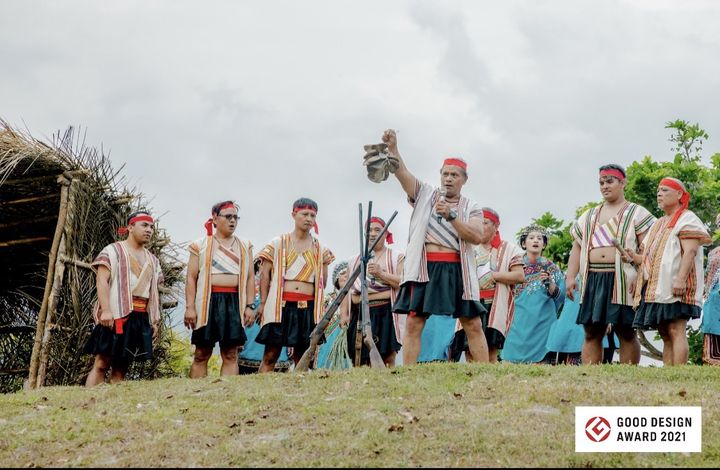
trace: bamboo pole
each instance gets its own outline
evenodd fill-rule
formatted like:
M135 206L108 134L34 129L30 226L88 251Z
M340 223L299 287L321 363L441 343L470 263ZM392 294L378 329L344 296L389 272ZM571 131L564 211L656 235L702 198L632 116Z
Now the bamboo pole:
M65 263L74 265L74 266L90 270L93 270L92 264L77 260L66 255L64 255L60 257L62 262Z
M74 237L74 232L72 232L74 212L76 205L77 187L80 183L80 180L87 175L83 172L64 172L65 178L70 179L67 197L67 212L64 223L63 232L60 243L55 268L55 274L51 291L45 328L41 344L40 357L36 387L37 388L44 386L49 359L50 343L52 331L57 325L54 324L58 316L57 307L64 279L66 264L64 260L67 259L66 253L68 245L75 246Z
M29 224L35 224L52 220L54 220L55 216L47 216L43 217L35 218L28 220L27 219L8 223L0 224L0 229L2 229L19 226L25 226Z
M50 240L50 237L36 237L34 238L24 239L5 242L0 242L0 248L4 248L17 245L26 244L31 244L37 242Z
M27 368L22 368L20 369L4 369L0 370L0 376L9 375L17 375L29 372Z
M57 222L50 253L48 263L48 272L46 278L46 283L40 310L38 314L35 337L31 357L28 378L25 384L25 389L35 389L37 385L38 372L42 340L44 333L50 295L54 278L58 249L62 238L67 214L69 186L70 182L63 176L59 176L57 182L61 185L60 200L60 204Z
M59 177L58 173L53 173L55 174L50 174L31 177L8 179L2 182L2 186L11 185L26 185L30 183L41 182L55 180Z
M66 238L64 232L60 241L58 254L55 265L55 271L48 306L47 316L44 330L41 342L39 363L36 384L36 388L40 388L44 385L49 355L51 331L54 325L55 318L57 317L57 306L61 288L63 283L65 268L65 263L61 260L66 250L65 244Z
M48 200L56 198L59 196L62 198L62 189L60 195L56 194L53 194L41 196L35 196L31 197L5 201L2 202L1 205L6 205L21 204L31 202L36 202ZM58 179L65 179L62 175Z

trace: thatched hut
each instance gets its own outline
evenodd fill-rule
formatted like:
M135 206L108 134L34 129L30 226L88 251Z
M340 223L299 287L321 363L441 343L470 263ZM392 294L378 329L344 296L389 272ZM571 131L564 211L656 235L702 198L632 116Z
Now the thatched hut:
M92 328L91 310L96 298L94 273L89 264L103 247L117 239L117 230L129 213L143 205L142 196L126 188L125 182L103 153L78 141L72 128L53 138L51 143L44 143L14 129L0 119L0 392L18 390L24 382L27 388L53 385L81 383L93 360L80 352ZM165 231L156 230L150 249L160 260L166 278L161 297L165 319L177 302L177 288L183 268ZM169 346L167 334L160 333L155 360L131 370L129 376L154 377L166 372Z

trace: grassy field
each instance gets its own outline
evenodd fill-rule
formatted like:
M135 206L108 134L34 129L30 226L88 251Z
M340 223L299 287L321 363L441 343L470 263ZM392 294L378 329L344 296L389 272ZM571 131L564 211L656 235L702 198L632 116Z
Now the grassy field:
M128 383L91 389L63 387L0 396L0 463L4 466L318 466L546 466L571 467L621 466L642 467L716 467L720 465L720 368L691 366L671 369L621 366L575 367L451 364L432 364L376 372L366 368L344 372L260 375L199 380L175 379ZM703 452L698 454L575 454L574 449L574 407L580 405L701 405L703 409Z

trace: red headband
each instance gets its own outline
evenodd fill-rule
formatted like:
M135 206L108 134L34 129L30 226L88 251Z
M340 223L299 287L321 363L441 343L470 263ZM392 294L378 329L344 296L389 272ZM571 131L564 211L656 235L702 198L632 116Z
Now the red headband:
M612 169L608 169L600 170L599 176L612 176L617 178L621 181L625 181L625 176L620 170L610 168Z
M494 224L499 225L500 221L498 215L492 212L485 210L483 210L483 214L484 218L491 220Z
M669 228L673 228L683 211L688 209L691 196L684 187L681 182L673 178L663 178L660 182L658 186L665 186L674 189L683 193L680 199L680 203L681 209L676 212L673 216L668 226Z
M377 223L381 225L384 228L386 224L385 221L380 218L376 217L372 217L370 220L370 223ZM389 244L393 244L394 242L392 233L389 231L386 232L387 237L386 238L386 242Z
M310 205L305 205L301 206L293 207L293 213L292 211L293 216L298 212L302 210L309 210L317 214L317 209L314 207ZM319 228L317 224L318 223L314 223L314 229L316 234L319 234Z
M233 202L229 202L219 207L218 212L219 215L219 212L225 209L231 208L235 208L235 204Z
M456 158L448 158L443 161L443 166L447 165L451 165L459 167L463 169L463 170L467 170L467 164L464 160Z
M146 214L139 214L129 219L127 226L118 228L118 235L127 235L129 232L129 226L142 221L148 222L152 224L154 223L154 219L150 215Z
M497 226L500 224L499 216L493 212L485 210L483 210L483 217L491 221ZM494 248L498 248L502 242L500 234L498 229L496 233L491 242L491 246Z

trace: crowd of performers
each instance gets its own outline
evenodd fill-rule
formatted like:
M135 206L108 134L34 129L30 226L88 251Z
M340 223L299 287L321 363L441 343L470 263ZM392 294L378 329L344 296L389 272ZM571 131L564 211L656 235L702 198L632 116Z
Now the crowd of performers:
M469 176L466 162L455 157L443 160L439 188L415 178L399 154L395 132L388 129L381 138L400 163L394 174L413 208L405 254L391 248L392 235L388 230L377 244L366 269L372 337L386 366L394 366L401 350L403 364L441 360L485 362L599 364L618 338L620 363L639 364L640 350L636 329L657 330L662 338L664 365L680 365L688 362L687 321L702 317L705 363L720 364L720 250L710 251L706 273L703 269L703 247L712 243L707 227L688 207L690 196L681 180L662 178L657 189L657 202L664 215L657 220L647 209L624 198L625 170L614 163L600 167L598 180L603 202L583 213L572 226L573 245L566 274L542 254L549 241L545 229L534 224L523 229L517 244L500 237L501 215L461 194ZM209 359L218 344L222 360L221 375L237 374L239 370L265 372L285 369L298 362L310 344L310 334L360 261L360 257L337 263L329 279L328 269L336 257L313 233L319 206L311 199L301 198L292 205L293 229L274 238L254 256L252 243L237 236L238 208L231 200L214 205L206 225L207 235L189 245L184 322L195 348L190 378L206 377ZM158 286L163 280L158 261L145 247L154 233L153 217L147 212L136 212L127 219L127 238L104 248L93 263L97 270L98 303L94 312L95 326L84 350L96 358L85 385L102 383L109 369L111 382L122 380L131 362L152 359L152 344L160 319ZM314 365L322 368L327 361L328 348L339 335L347 335L349 359L356 365L369 364L369 350L358 340L361 282L358 278L327 328ZM382 217L369 220L369 242L374 242L386 226ZM326 283L332 283L333 293L325 295Z

